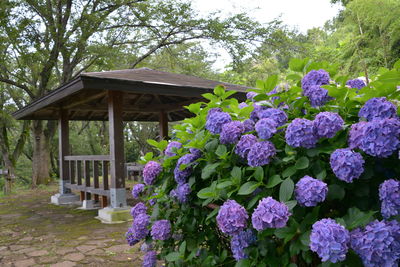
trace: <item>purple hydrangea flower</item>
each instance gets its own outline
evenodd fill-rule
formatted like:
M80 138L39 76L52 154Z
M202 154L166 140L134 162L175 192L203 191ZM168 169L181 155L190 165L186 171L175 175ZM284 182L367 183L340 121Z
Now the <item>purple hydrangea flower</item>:
M234 257L236 261L240 261L242 259L248 258L248 257L245 252L245 248L249 247L251 245L256 241L256 237L253 231L249 229L241 231L238 233L233 235L230 243L231 245L231 249L233 256Z
M312 121L306 119L296 118L289 124L286 130L285 136L287 144L293 147L298 147L311 148L315 147L318 140L317 136L314 134L313 125Z
M210 131L211 133L216 134L220 134L222 130L222 126L227 123L232 121L231 117L228 113L224 112L212 112L211 115L209 111L207 118L208 117L207 121L206 122L206 129Z
M217 112L222 112L222 109L220 108L211 108L208 112L206 119L208 120L212 114L216 113Z
M307 93L304 92L304 95L308 97L310 101L311 106L314 107L319 107L325 105L326 102L333 99L333 98L328 95L328 90L325 89L320 87L321 86L312 86L306 91Z
M383 119L381 120L374 120L365 124L362 128L363 128L362 136L359 148L369 155L381 158L386 158L393 154L400 146L400 121L397 119Z
M363 262L364 266L371 267L385 267L398 266L400 257L400 224L396 221L378 221L376 220L369 223L363 230L359 228L356 229L351 232L351 247L360 257Z
M358 115L360 118L364 118L368 121L373 121L371 120L377 119L396 118L397 116L397 109L395 105L386 99L386 97L381 97L379 98L372 98L368 100L360 110Z
M144 242L143 242L141 246L141 251L143 252L147 252L153 249L153 247L152 243Z
M329 84L330 78L329 73L322 69L318 70L312 70L306 74L303 78L301 82L302 84L302 88L306 96L306 93L310 87L314 86L318 86L325 85Z
M237 234L246 227L247 223L248 216L247 212L244 207L243 207L234 200L228 200L221 206L216 218L219 229L224 233L230 235Z
M188 200L189 194L191 193L191 189L189 184L188 183L184 183L177 186L177 188L173 190L171 190L170 195L171 197L175 198L181 203L186 203Z
M200 149L194 148L190 148L189 151L196 159L200 158L202 155L202 153Z
M142 214L146 214L147 210L147 208L143 202L141 202L137 203L133 208L132 206L130 213L134 220L137 216L137 215Z
M251 91L246 94L246 98L249 100L254 101L254 97L258 95L258 93Z
M261 166L265 165L269 163L273 156L275 156L276 152L275 146L271 142L267 141L256 142L253 146L251 146L247 156L248 164L249 166L254 167Z
M164 152L167 157L177 156L175 155L177 154L173 151L175 151L181 148L182 146L181 142L173 141L169 143L166 148Z
M237 143L241 135L244 131L244 127L242 123L239 121L233 121L227 123L222 126L222 130L220 134L220 142L223 144L233 144Z
M157 255L156 251L149 251L144 255L143 262L142 266L145 267L156 267L157 259Z
M361 154L357 152L355 152L348 148L338 149L333 152L330 157L330 165L334 173L339 179L348 183L352 183L354 179L358 179L364 171L364 167L363 166L365 162Z
M167 220L157 220L159 221L155 221L151 229L151 235L154 240L167 240L171 235L171 225L169 221Z
M327 184L317 179L315 179L309 176L305 176L296 183L295 194L297 202L302 206L309 207L315 206L319 203L324 201L327 195L328 191Z
M143 170L143 177L144 183L148 185L152 185L154 182L156 178L162 171L162 167L158 162L152 161L148 161L150 162L147 162Z
M244 132L247 132L254 131L255 122L253 120L249 119L248 119L244 121L243 124L244 128Z
M257 137L251 134L247 134L242 136L237 144L235 149L235 153L241 157L241 158L246 159L251 147L257 142Z
M144 239L147 235L149 233L148 226L150 222L150 216L146 214L143 213L139 213L135 218L132 225L133 238L139 240Z
M244 102L241 102L238 107L241 109L245 107L248 107L248 104Z
M317 115L313 122L314 129L315 135L319 138L331 138L335 136L337 132L343 129L344 122L342 118L341 118L339 114L330 112L322 112L318 114Z
M256 104L253 105L254 108L252 112L250 114L250 119L254 121L255 122L257 122L259 119L259 115L258 117L259 112L260 112L268 108L268 107Z
M143 184L135 184L133 188L131 194L132 192L132 195L134 199L138 199L140 194L144 191L144 190L145 185Z
M285 227L289 218L291 214L287 205L281 202L276 201L271 197L261 199L257 207L254 211L252 215L252 225L256 230L261 231L267 228L281 228Z
M131 227L127 229L129 230L125 233L125 236L126 240L129 245L129 246L133 246L139 242L140 240L141 239L136 239L134 235L134 232L132 227Z
M151 198L153 199L149 199L148 201L151 206L153 206L157 203L157 199L155 198ZM152 196L154 196L159 195L157 193L153 193Z
M190 154L186 154L179 159L176 166L174 170L174 177L176 181L178 184L182 184L185 183L187 178L191 175L193 168L190 164L194 162L197 158L196 159L196 155ZM183 170L180 170L180 166L183 164L188 165L190 166L186 166Z
M400 214L400 182L393 179L390 179L385 181L380 185L379 190L379 196L381 203L381 210L382 216L386 219L387 219L392 216L396 216L396 215Z
M277 125L277 127L279 127L283 125L287 122L288 118L285 112L280 109L274 108L268 108L264 110L261 110L258 114L258 116L260 119L267 118L271 119L275 121Z
M348 244L350 240L350 235L348 230L341 225L337 223L332 219L328 218L329 219L323 219L318 221L313 224L311 233L310 238L310 249L318 254L322 261L323 262L329 261L333 263L344 260L346 256L348 249Z
M362 121L352 125L350 130L349 133L348 144L350 149L354 149L359 148L362 139L364 127L367 123L368 122Z
M277 123L273 119L267 118L262 118L264 119L260 119L255 125L255 129L259 137L263 139L268 139L270 138L276 133L277 129L276 130Z
M345 84L351 88L359 89L359 90L366 86L365 82L363 80L359 79L354 79L352 80L348 80Z

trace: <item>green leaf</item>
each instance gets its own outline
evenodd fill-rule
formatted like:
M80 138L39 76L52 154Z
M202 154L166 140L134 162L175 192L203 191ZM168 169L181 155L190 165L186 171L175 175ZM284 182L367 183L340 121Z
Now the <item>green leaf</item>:
M217 188L220 189L222 189L230 186L234 183L231 181L226 181L222 182L218 184L217 183Z
M217 97L210 93L209 93L202 94L203 97L211 101L215 101L217 98Z
M291 166L287 168L282 172L282 176L285 178L291 176L296 173L297 170L295 166Z
M285 201L285 203L288 207L290 211L291 210L297 205L297 201L295 200L288 200L290 201Z
M290 74L288 75L287 75L286 79L295 81L299 81L303 78L298 74Z
M254 175L255 179L261 182L263 180L264 176L264 171L262 167L257 167L254 173Z
M183 241L180 246L179 249L179 253L182 255L184 255L186 248L186 241Z
M151 139L147 139L147 143L156 148L157 148L159 143L156 141Z
M260 184L254 181L249 181L251 182L247 182L241 186L239 190L238 195L246 195L251 194L254 190L258 188Z
M353 228L364 226L368 223L373 219L373 215L377 212L373 211L363 212L358 209L359 208L353 207L349 209L347 214L343 218L346 224L346 228L350 230L355 229Z
M239 261L235 264L235 267L250 267L251 265L251 261L248 259L243 259Z
M283 202L288 201L291 197L293 193L294 189L294 183L290 178L286 178L282 183L280 187L279 194L279 198L281 202Z
M300 235L300 239L301 243L305 246L309 246L310 240L310 235L311 231L308 231Z
M198 198L202 199L206 199L214 197L214 193L212 189L209 187L208 187L201 189L197 194Z
M341 200L344 198L345 194L345 190L343 188L336 184L333 184L328 186L328 197L327 195L328 200L332 200L336 199Z
M216 139L211 140L213 141L208 142L205 146L206 151L211 152L216 150L214 149L216 149L218 145L218 140Z
M276 85L278 81L278 75L273 75L269 76L266 80L266 81L264 85L264 89L269 92L269 91L273 90Z
M172 252L168 254L165 257L166 260L170 262L176 261L180 259L180 253L178 252Z
M223 96L225 92L225 87L223 85L219 85L215 87L214 90L214 94L218 96Z
M283 181L280 177L280 175L274 175L269 178L267 183L266 188L272 188L279 184Z
M217 214L219 210L219 208L214 209L206 218L206 221L210 220L212 218L217 215Z
M227 152L227 149L225 145L219 145L217 148L217 150L215 152L216 155L220 157L224 156Z
M206 165L202 170L201 177L202 179L206 179L210 178L211 175L216 172L216 168L221 164L218 162L217 163L209 164Z
M309 165L309 161L307 157L302 157L298 159L295 165L296 169L306 169Z
M293 71L299 72L303 72L303 70L305 66L308 61L308 59L300 59L294 58L289 61L289 68Z

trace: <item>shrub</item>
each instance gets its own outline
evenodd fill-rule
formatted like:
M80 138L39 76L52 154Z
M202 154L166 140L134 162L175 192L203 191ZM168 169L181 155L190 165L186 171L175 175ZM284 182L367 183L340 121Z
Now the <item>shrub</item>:
M192 104L186 108L196 116L184 120L174 127L172 142L148 140L161 152L159 157L149 153L142 159L151 173L151 182L133 193L145 202L157 202L152 206L147 204L148 209L136 207L133 213L136 217L127 235L130 245L135 244L145 234L145 246L152 248L146 255L145 266L151 266L156 251L159 259L165 260L168 266L278 266L316 266L322 263L327 266L331 263L353 266L395 266L399 259L400 242L399 238L400 188L398 180L400 174L399 155L400 124L398 115L400 74L400 60L393 70L383 70L361 89L347 85L348 77L336 75L336 68L326 63L313 63L303 60L294 59L290 63L291 72L279 86L277 75L257 83L257 89L252 89L245 104L230 96L235 93L217 85L213 94L207 93L202 96L210 101ZM139 216L137 212L150 215L150 224L147 216Z

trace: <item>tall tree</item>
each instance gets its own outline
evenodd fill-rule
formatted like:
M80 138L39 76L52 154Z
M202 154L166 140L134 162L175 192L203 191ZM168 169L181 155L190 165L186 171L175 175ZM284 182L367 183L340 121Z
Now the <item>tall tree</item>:
M1 48L0 53L0 82L10 85L13 89L22 91L27 102L37 99L50 91L58 85L72 79L84 71L92 69L106 68L123 55L122 61L125 66L133 68L161 48L183 43L190 40L203 39L221 43L235 58L244 55L252 42L264 40L275 27L275 22L264 28L241 13L225 19L220 19L217 14L199 17L191 6L190 2L166 0L18 0L3 0L0 9L0 33ZM50 141L56 130L56 122L32 121L33 158L33 186L48 181L50 165Z

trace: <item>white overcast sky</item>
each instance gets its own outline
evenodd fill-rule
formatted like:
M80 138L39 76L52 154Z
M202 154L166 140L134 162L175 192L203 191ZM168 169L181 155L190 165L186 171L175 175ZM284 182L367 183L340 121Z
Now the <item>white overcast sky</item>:
M193 7L198 10L200 14L204 14L220 10L224 15L228 15L237 13L244 12L254 19L264 23L268 22L280 16L280 19L286 24L297 28L301 32L306 33L308 29L315 27L322 27L326 21L331 19L337 14L341 7L338 5L332 5L329 0L192 0ZM222 53L221 57L217 61L215 65L216 68L221 68L230 61L226 53Z

